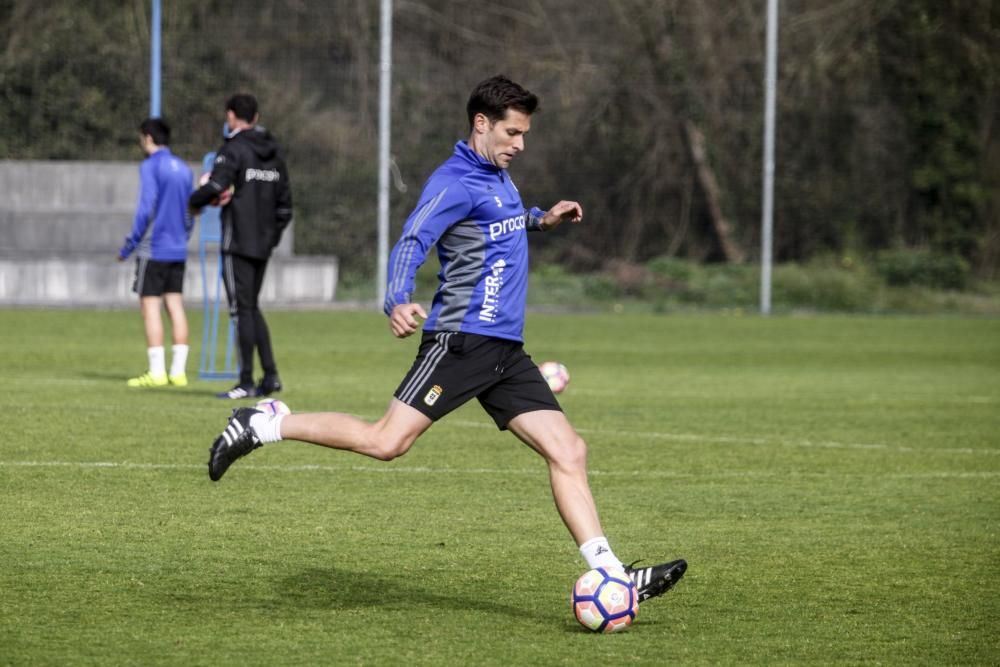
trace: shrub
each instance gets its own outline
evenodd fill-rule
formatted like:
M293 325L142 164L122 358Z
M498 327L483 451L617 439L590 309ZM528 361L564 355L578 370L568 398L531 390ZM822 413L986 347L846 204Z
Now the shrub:
M539 263L530 275L531 286L528 293L529 302L535 305L550 305L573 306L579 305L585 302L583 285L581 276L571 274L559 265L550 263Z
M598 301L608 301L620 298L630 291L612 276L598 273L589 275L583 277L583 290L585 295L590 299Z
M876 269L889 286L908 286L913 285L941 289L963 290L968 286L970 277L970 268L966 260L956 255L935 253L926 250L901 249L881 253L876 260Z
M688 283L692 278L696 272L697 268L693 262L675 257L662 256L652 259L647 263L647 267L652 273L665 278L672 282L683 283Z
M773 301L776 306L791 308L805 308L823 311L855 312L872 310L878 289L877 280L872 279L865 271L853 271L822 263L805 265L783 264L776 267L772 275L772 285Z

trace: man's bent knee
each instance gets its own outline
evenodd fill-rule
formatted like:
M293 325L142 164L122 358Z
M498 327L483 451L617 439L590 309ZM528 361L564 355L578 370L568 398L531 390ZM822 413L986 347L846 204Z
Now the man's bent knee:
M390 438L382 435L374 444L371 453L374 458L384 461L390 461L400 457L407 453L416 438Z
M584 440L578 436L575 436L566 442L562 442L548 450L548 457L552 463L564 469L572 470L577 469L585 469L587 464L587 446Z

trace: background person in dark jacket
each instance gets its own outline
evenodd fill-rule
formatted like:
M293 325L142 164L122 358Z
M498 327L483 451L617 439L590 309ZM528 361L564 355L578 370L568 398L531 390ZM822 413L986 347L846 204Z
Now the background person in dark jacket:
M281 389L267 324L260 310L258 300L269 257L292 217L292 202L288 174L281 147L267 130L258 125L258 101L250 94L235 94L226 103L226 120L229 132L224 144L217 152L210 178L190 196L190 206L195 210L216 201L221 205L223 278L230 306L230 316L235 318L239 345L240 379L231 390L218 394L219 398L232 399L269 395ZM263 371L262 380L255 386L253 378L253 352L256 347Z

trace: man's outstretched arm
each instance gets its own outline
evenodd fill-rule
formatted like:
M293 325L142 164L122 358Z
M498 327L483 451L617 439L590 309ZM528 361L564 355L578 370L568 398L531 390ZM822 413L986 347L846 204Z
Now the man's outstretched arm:
M545 231L553 229L565 221L569 221L574 223L578 223L582 220L583 214L582 208L577 202L573 201L562 200L545 212L539 222L540 230Z

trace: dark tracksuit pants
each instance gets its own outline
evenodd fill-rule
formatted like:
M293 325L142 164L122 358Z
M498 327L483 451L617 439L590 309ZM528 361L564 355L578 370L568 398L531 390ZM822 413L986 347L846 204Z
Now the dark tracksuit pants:
M253 385L253 352L256 347L265 377L277 377L277 371L267 324L259 308L258 300L265 274L268 260L251 258L232 254L223 254L223 277L230 308L230 316L235 319L239 349L240 375L240 385Z

